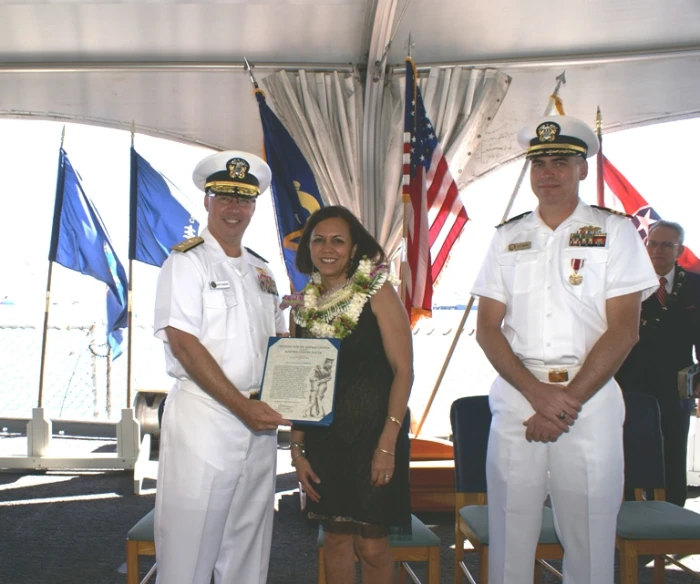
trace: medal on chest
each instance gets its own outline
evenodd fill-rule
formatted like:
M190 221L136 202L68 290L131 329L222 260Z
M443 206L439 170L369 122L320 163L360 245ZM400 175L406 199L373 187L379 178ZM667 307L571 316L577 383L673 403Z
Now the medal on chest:
M605 247L606 244L607 234L603 232L601 227L590 225L579 228L575 233L570 234L569 241L569 247Z
M571 285L576 286L580 285L583 281L583 276L579 272L584 264L584 259L571 259L571 265L573 273L569 276L568 280Z
M278 293L274 279L267 273L265 269L259 267L255 267L258 277L258 283L262 291L269 294L278 295Z

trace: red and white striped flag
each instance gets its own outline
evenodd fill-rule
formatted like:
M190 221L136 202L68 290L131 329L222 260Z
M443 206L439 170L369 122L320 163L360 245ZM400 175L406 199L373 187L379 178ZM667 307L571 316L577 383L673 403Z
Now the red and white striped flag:
M622 204L626 213L630 215L635 226L642 240L646 242L651 226L661 218L657 213L626 178L603 154L601 167L604 180L615 196ZM677 261L681 266L687 270L700 273L700 259L686 246L683 252Z
M406 58L406 88L403 169L403 202L409 204L404 206L408 228L405 269L402 277L405 288L404 302L412 324L420 317L431 315L433 286L445 264L451 249L469 218L459 196L458 190L440 146L434 129L427 116L418 84L415 65L411 59Z

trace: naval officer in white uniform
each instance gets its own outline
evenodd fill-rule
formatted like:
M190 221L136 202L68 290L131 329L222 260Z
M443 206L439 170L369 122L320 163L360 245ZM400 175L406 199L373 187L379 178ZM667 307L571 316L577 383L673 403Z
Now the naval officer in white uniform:
M269 187L271 177L268 165L255 155L230 150L206 157L194 168L193 181L205 192L204 203L209 219L201 235L179 244L163 265L158 282L154 328L156 336L164 342L168 374L177 380L166 401L162 425L155 516L155 536L158 584L210 584L213 575L215 584L265 584L267 577L272 531L276 465L276 428L287 421L265 403L249 397L260 389L268 337L287 333L273 276L263 259L242 246L242 238L255 210L256 198Z
M596 154L599 140L585 123L564 115L535 120L520 131L519 140L531 162L531 186L540 203L535 211L512 219L498 228L471 293L479 297L477 340L499 375L490 389L490 404L493 416L487 455L487 475L489 514L489 584L530 584L545 497L550 493L558 536L565 550L563 570L564 584L613 584L616 521L623 490L623 440L624 402L613 375L637 340L640 304L659 285L643 244L630 218L583 203L578 197L579 182L587 177L587 157Z

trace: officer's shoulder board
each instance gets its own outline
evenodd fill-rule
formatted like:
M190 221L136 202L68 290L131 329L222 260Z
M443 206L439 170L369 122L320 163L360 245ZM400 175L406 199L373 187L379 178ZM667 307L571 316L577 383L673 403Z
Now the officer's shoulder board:
M629 218L632 218L632 216L624 212L619 211L605 207L596 205L589 205L593 208L601 210L607 212L611 214L617 215Z
M502 226L521 219L532 213L532 211L528 211L526 212L511 218L507 220L496 226L496 228L498 228L502 227Z
M269 263L267 260L251 249L247 247L245 247L248 253L259 259L265 263Z
M193 249L204 242L204 239L201 237L194 237L183 241L171 247L171 251L176 251L184 253Z

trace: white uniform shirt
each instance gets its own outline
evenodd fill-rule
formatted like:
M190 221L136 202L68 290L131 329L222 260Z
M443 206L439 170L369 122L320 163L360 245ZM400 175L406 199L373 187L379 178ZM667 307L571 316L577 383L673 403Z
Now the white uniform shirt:
M173 355L164 329L169 326L196 336L218 363L229 380L242 392L261 387L268 338L288 331L280 306L278 294L270 292L270 283L274 284L274 277L264 262L243 249L241 258L229 258L207 228L200 234L205 242L184 253L174 251L162 266L157 287L154 328L155 336L164 341L167 374L179 380L190 382L186 387L210 398L209 394L196 387L179 361Z
M640 291L644 300L658 287L658 280L641 238L628 218L592 207L580 201L573 213L554 231L543 222L537 210L521 219L505 224L497 229L471 293L496 300L506 305L503 332L513 351L525 365L537 367L580 366L596 342L607 329L606 299ZM578 272L582 279L580 285L573 285L569 278L574 272L575 260L583 260Z

